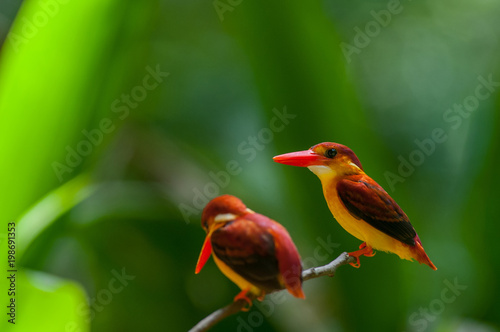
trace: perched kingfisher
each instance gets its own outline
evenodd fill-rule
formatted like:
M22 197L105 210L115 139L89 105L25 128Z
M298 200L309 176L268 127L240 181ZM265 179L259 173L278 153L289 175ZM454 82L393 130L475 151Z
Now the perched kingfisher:
M268 293L286 288L294 297L305 298L302 288L302 267L299 254L288 232L282 225L267 217L248 209L239 198L229 195L224 195L215 198L209 202L203 210L201 224L207 234L194 272L198 274L211 255L222 273L243 290L233 300L245 299L251 306L251 300L246 296L249 292L261 298Z
M358 261L351 264L356 267L360 267L359 256L364 255L369 257L374 255L373 249L396 253L400 258L410 260L414 259L429 266L434 270L438 270L425 252L420 239L407 216L399 206L384 189L365 173L359 159L349 147L336 143L326 142L315 145L308 150L278 155L273 158L276 162L293 166L306 167L319 177L322 184L323 192L329 208L334 217L345 230L363 242L357 251L350 253Z

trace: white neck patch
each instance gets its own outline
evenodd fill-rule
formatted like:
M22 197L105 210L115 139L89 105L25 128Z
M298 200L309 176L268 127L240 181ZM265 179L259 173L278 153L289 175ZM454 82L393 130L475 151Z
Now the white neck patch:
M313 173L319 177L327 175L331 176L335 176L336 174L336 172L329 167L327 166L317 165L313 165L315 166L308 166L308 169L313 172Z
M357 165L352 162L349 162L349 166L350 165L354 167L358 170L361 170Z
M233 220L234 220L238 217L236 215L229 213L225 213L227 214L219 214L215 216L214 221L214 222L218 223L219 222L227 222Z

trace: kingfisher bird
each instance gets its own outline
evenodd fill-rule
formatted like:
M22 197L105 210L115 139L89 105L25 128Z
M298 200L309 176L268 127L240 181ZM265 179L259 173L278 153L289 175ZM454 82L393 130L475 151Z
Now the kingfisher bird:
M356 263L350 263L355 267L360 267L359 257L362 255L370 257L376 253L372 249L395 253L402 259L415 260L437 270L425 252L420 239L406 214L384 189L365 173L358 158L351 149L344 145L330 142L325 142L313 146L308 150L279 155L272 158L278 163L295 166L306 167L319 177L322 184L324 195L329 208L334 217L345 230L363 242L357 251L348 254L356 258Z
M265 294L286 288L296 298L305 298L302 288L302 267L299 254L288 232L282 225L267 217L248 209L239 198L229 195L222 195L211 200L205 207L202 213L201 224L207 234L194 272L198 274L211 255L221 272L237 285L242 290L233 300L244 299L249 305L247 309L253 304L246 294L250 293L261 299Z

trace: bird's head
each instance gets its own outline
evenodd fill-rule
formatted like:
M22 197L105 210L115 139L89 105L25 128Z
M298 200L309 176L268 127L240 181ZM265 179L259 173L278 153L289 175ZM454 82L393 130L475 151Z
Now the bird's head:
M339 176L363 173L362 165L357 157L351 149L341 144L329 142L324 142L313 146L308 150L278 155L273 158L276 162L288 165L303 167L307 167L321 179L328 177L329 178Z
M226 223L239 217L247 213L253 212L245 206L245 204L237 197L230 195L222 195L211 200L205 207L202 213L201 224L203 229L208 233L213 226Z

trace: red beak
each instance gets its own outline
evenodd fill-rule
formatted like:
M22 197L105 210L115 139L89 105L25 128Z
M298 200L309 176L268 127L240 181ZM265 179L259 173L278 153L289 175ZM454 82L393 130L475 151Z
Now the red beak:
M306 167L320 164L321 157L313 151L309 150L294 152L280 155L273 157L274 161L282 164L301 167Z
M210 257L212 250L212 248L210 238L210 232L206 237L196 266L195 273L198 274L201 270L207 261Z

